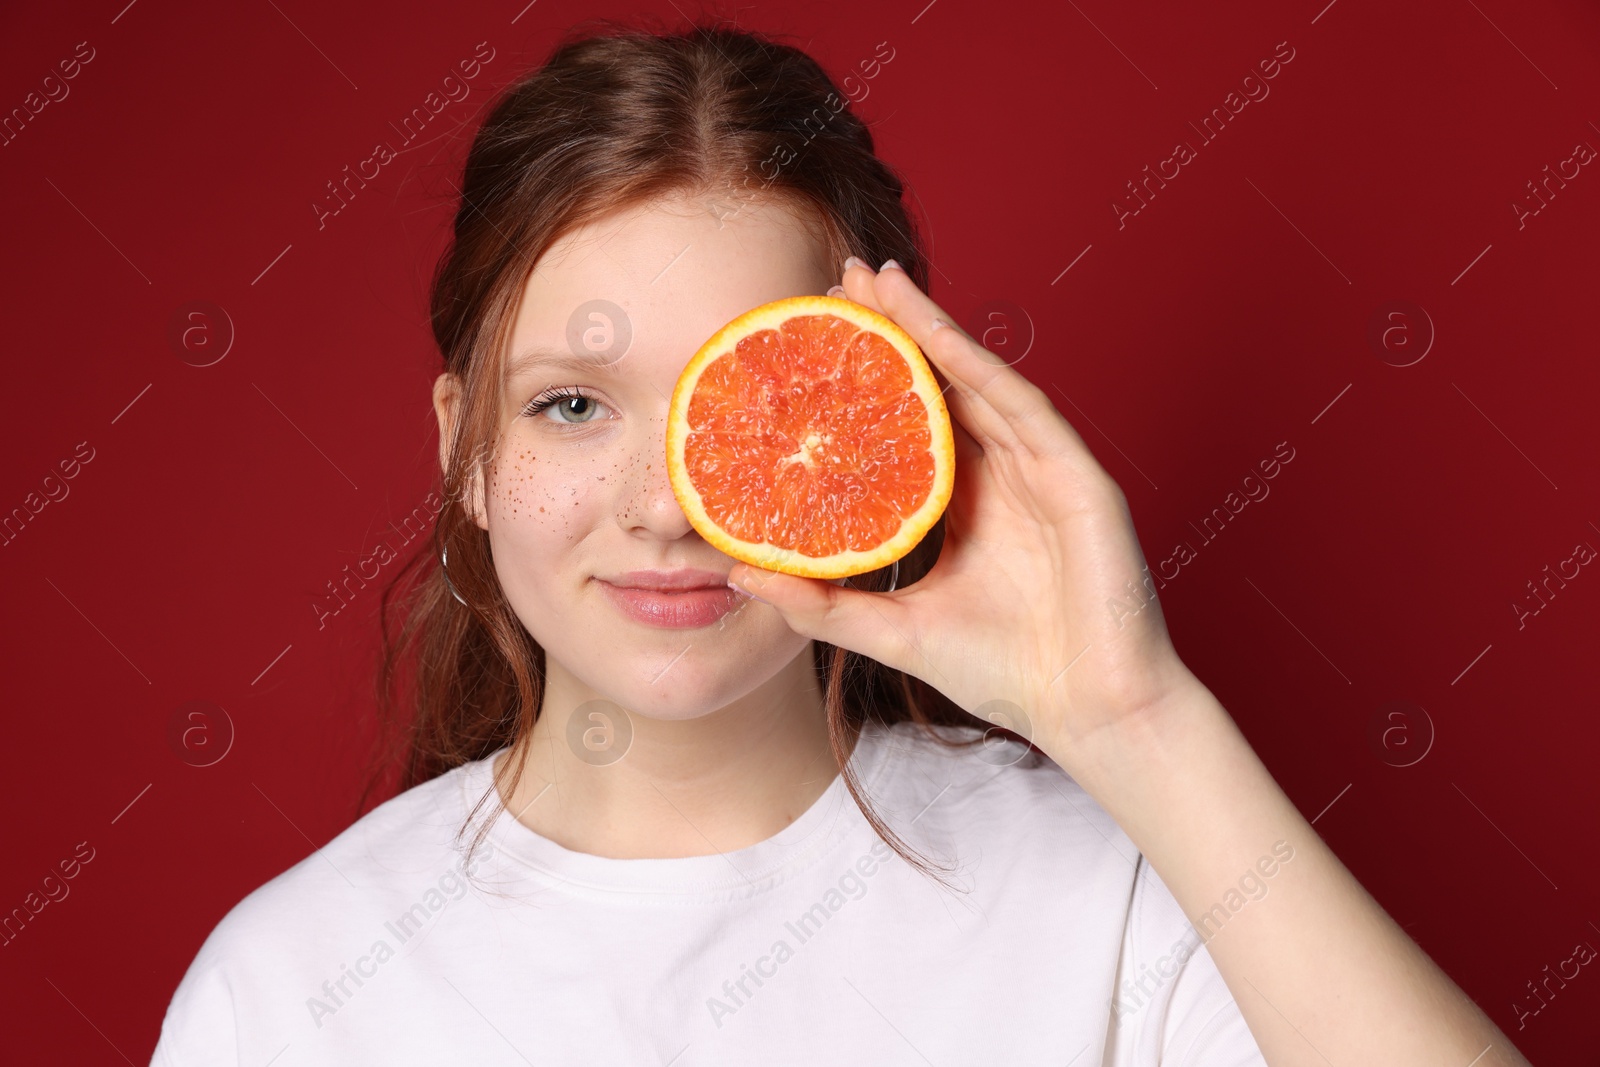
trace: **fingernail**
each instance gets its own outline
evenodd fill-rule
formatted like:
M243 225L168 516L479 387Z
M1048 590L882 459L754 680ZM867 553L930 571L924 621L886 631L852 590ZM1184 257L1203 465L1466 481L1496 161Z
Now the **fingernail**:
M844 268L846 271L853 266L857 266L868 267L865 262L857 257L852 255L844 261Z
M827 295L831 296L840 297L845 296L845 291L842 286L836 285L827 290Z
M894 259L887 259L880 269L880 271L891 269L904 270Z
M728 579L728 589L734 590L734 592L743 593L752 600L760 600L763 604L772 602L756 595L751 591L759 589L766 581L766 577L751 571L744 578L744 582L749 585L749 589L741 585L733 585L733 579Z
M726 583L729 588L740 594L765 603L771 603L752 592L737 585L730 579Z

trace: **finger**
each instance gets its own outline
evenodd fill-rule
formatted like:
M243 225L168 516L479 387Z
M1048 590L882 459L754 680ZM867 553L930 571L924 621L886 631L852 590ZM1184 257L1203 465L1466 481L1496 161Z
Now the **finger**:
M791 629L804 636L826 642L866 656L895 669L917 672L915 647L907 635L912 632L908 611L894 593L877 593L837 586L828 581L769 571L741 563L733 566L728 583L777 609Z
M958 467L981 459L984 451L983 446L967 429L959 417L951 420L953 441ZM947 407L950 402L947 397Z
M951 384L937 365L930 362L930 368L941 389L941 394L956 417L951 422L958 462L977 459L981 456L982 446L962 424L970 420L970 413L964 409L968 402L960 395L951 396ZM843 277L846 284L828 289L828 295L844 297L887 317L886 312L878 305L872 284L873 272L855 256L847 259ZM853 270L858 264L861 269Z
M878 302L944 372L961 395L974 398L973 411L978 428L995 440L1015 443L1035 454L1059 453L1066 447L1085 448L1046 394L997 355L988 351L952 322L952 317L923 293L903 270L892 267L874 276L873 283ZM936 320L951 329L934 326Z
M882 314L889 314L875 290L874 282L880 271L875 271L857 257L852 256L847 259L843 277L847 296L855 302L863 304ZM946 313L929 299L933 314L962 333L966 338L976 344L976 340L955 322L953 317ZM920 346L924 342L921 337L913 336ZM889 269L899 268L897 264ZM861 268L851 273L855 267Z
M985 447L1016 447L1015 434L1000 416L979 409L989 407L983 399L971 390L951 381L936 358L929 357L930 366L940 386L941 394L952 416L953 430L958 431L956 444L958 461L964 457L964 446L974 446L965 452L975 457ZM880 303L874 287L875 272L853 255L846 262L843 288L847 298L893 320L893 316ZM926 344L918 341L919 347L926 353ZM940 317L949 323L949 317L940 312Z
M928 350L934 317L957 332L984 358L999 360L954 323L954 318L921 292L907 274L904 281L923 298L921 306L915 306L921 326L916 330L892 311L878 291L878 277L905 273L892 267L884 272L878 272L854 255L845 261L845 294L853 301L891 319L907 333L928 358L941 393L954 418L951 424L968 427L972 439L980 445L1015 449L1019 444L1018 432L984 395L959 376L952 381L946 371L946 362Z
M851 256L845 261L841 285L847 298L882 314L884 310L878 305L872 286L872 281L875 272L857 257Z

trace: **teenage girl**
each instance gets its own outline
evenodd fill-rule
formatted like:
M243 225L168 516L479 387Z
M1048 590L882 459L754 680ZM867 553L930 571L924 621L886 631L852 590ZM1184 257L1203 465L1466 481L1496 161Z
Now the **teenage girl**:
M435 275L430 312L445 368L434 387L444 498L431 551L412 560L386 606L384 694L405 717L400 793L234 907L209 936L172 999L153 1062L164 1067L390 1064L725 1064L1387 1065L1457 1067L1526 1064L1511 1043L1366 893L1287 798L1213 695L1174 653L1123 494L1043 391L965 334L926 294L928 269L894 175L836 84L803 52L739 31L576 34L497 100L471 145L451 244ZM898 564L840 583L761 573L701 539L675 500L664 465L664 420L677 376L706 337L744 311L787 295L838 294L892 318L919 344L938 373L957 436L957 486L940 524Z

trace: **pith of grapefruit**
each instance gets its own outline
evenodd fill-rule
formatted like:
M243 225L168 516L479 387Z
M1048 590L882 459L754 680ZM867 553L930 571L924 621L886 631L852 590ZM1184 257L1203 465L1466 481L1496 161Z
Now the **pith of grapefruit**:
M688 362L672 393L666 430L667 470L676 499L695 530L729 556L764 569L814 578L838 579L887 566L913 549L942 515L953 491L955 460L952 426L938 383L917 344L888 317L841 297L806 295L780 299L744 313L716 332Z

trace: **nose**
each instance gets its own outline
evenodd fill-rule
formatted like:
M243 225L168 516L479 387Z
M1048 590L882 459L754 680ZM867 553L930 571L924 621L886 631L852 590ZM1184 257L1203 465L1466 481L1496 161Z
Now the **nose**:
M675 497L667 471L665 443L665 414L650 420L650 429L634 457L631 474L620 488L619 522L627 532L646 533L664 540L676 540L694 530Z

